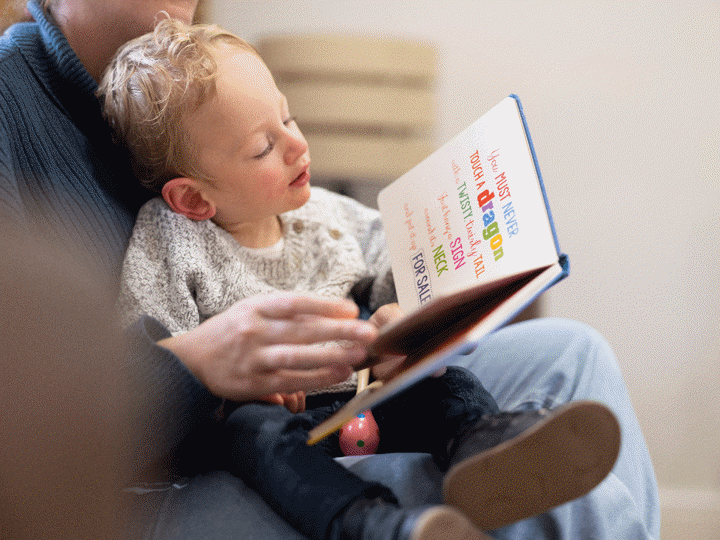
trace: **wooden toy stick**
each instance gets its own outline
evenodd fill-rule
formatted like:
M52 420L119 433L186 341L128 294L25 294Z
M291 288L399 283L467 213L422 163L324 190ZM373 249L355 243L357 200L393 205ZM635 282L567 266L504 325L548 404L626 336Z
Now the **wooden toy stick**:
M356 394L360 393L368 386L370 374L370 368L366 368L359 371L357 375L357 389Z

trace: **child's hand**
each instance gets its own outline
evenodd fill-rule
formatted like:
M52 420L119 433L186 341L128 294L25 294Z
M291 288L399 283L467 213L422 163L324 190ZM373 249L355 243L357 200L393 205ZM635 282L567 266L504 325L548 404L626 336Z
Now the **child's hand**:
M305 403L306 393L303 391L299 391L294 393L277 393L264 396L259 400L275 404L281 405L288 409L293 414L299 413L305 411Z
M374 365L371 369L372 374L375 379L388 379L394 375L398 370L402 370L406 356L388 355L381 363ZM403 314L398 304L395 303L382 306L370 317L369 322L373 324L378 329L387 324L403 316ZM447 368L442 368L433 374L434 377L441 377L445 372Z
M379 329L385 325L403 316L403 314L397 302L392 304L387 304L382 306L370 317L369 322ZM382 379L387 378L393 374L397 368L401 366L405 359L405 356L387 355L381 363L377 364L371 368L372 375L376 379Z

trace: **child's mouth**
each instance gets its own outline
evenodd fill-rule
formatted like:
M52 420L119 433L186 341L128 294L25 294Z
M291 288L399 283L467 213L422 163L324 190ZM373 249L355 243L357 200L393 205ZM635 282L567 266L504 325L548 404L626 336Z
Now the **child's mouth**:
M310 177L310 173L308 168L306 167L296 178L290 185L293 186L300 186L305 184L309 181Z

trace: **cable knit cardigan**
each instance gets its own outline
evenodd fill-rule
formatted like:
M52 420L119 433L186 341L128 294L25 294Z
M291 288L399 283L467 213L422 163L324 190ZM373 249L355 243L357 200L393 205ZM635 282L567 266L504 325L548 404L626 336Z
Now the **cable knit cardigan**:
M124 322L132 322L142 315L150 315L175 334L191 330L207 319L224 311L237 301L253 296L281 291L311 293L334 298L352 297L360 303L367 303L370 310L396 299L384 235L378 213L349 198L314 187L309 201L302 208L280 215L284 239L276 251L244 248L229 234L210 220L194 221L172 211L161 198L153 199L142 208L136 222L123 265L119 305Z
M349 198L314 187L310 199L302 208L280 215L284 239L276 249L257 250L243 247L229 234L210 220L194 221L172 211L161 198L152 199L140 210L123 265L119 303L120 316L127 325L145 314L160 322L174 334L191 330L207 319L225 310L237 301L256 295L284 291L311 293L336 298L351 297L371 310L396 299L384 235L378 213ZM326 392L352 391L356 382L352 379L322 390Z

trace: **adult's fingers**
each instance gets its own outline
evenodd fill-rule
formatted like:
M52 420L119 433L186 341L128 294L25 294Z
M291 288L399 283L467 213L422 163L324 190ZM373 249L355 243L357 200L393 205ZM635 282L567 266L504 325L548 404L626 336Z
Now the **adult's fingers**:
M287 293L270 295L258 299L258 313L266 318L277 319L286 319L295 317L299 315L311 315L332 318L342 318L355 319L359 313L357 305L347 299L336 299L304 294Z
M403 313L397 303L382 305L370 318L370 322L380 329L387 324L402 317Z
M290 319L274 319L264 320L262 324L262 333L257 335L263 344L268 345L284 343L299 345L341 341L357 343L368 346L377 336L377 330L371 323L354 319L337 319L312 315L298 315Z
M247 381L238 381L238 385L229 385L223 388L223 396L238 401L245 401L249 399L256 399L258 394L265 394L264 401L276 402L273 398L278 394L292 394L302 391L307 391L331 385L346 380L352 372L351 368L344 366L336 367L327 367L314 370L280 370L256 374L252 379L251 385L246 384Z
M282 369L303 370L309 370L327 367L332 368L336 366L354 366L362 362L366 356L366 349L360 345L345 346L338 344L329 344L324 346L312 345L283 344L272 345L257 349L254 354L256 362L254 369L268 372Z

